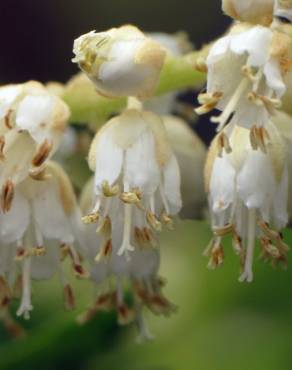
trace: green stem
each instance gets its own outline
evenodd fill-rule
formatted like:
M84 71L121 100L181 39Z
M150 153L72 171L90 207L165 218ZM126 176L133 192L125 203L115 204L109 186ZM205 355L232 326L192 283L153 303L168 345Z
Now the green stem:
M104 123L111 115L120 112L126 105L126 99L110 99L102 97L95 92L93 84L85 77L79 74L73 77L69 82L63 96L64 101L68 104L72 112L71 119L71 123L89 123L97 127ZM163 68L158 86L156 91L156 95L160 95L186 88L198 88L205 82L205 74L195 71L194 64L198 56L201 56L201 52L195 52L183 57L168 57Z

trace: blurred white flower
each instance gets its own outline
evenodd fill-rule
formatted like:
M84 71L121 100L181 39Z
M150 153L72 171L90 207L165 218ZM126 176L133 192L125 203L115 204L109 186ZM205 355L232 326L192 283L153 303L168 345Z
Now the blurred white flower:
M40 83L34 82L30 82L19 85L13 85L5 86L0 88L0 150L1 154L0 171L1 207L3 212L9 211L12 203L14 191L14 186L22 181L29 175L36 178L42 171L45 163L53 154L57 148L69 117L69 109L60 99L50 94Z
M285 18L289 20L290 21L292 21L292 1L290 0L275 0L275 4L274 15L276 16Z
M204 182L203 177L205 160L207 151L204 144L195 132L192 131L187 122L180 118L175 116L163 116L163 120L166 129L170 144L174 152L178 162L181 174L181 190L183 207L179 215L184 218L192 218L201 217L203 212L203 208L206 202L204 188Z
M28 318L33 307L31 303L31 279L41 280L50 278L58 271L64 291L65 307L70 308L74 303L74 296L62 268L62 259L68 254L72 259L73 269L77 277L88 277L87 273L82 267L79 255L73 244L82 242L82 230L81 217L70 181L60 166L53 162L48 163L41 180L35 180L29 177L15 187L15 198L9 212L0 214L0 233L1 251L0 274L3 281L8 281L11 289L20 277L22 286L21 302L16 315Z
M141 98L150 97L153 93L158 81L165 57L165 50L155 41L147 37L137 28L131 25L127 25L119 28L114 28L105 32L97 33L93 31L81 36L75 40L73 51L75 55L73 62L77 63L83 72L85 72L95 85L97 90L102 94L109 97L130 96L135 96Z
M271 24L273 19L274 0L222 0L222 8L225 13L234 19L246 22L257 24L261 24L267 26Z
M286 263L286 256L289 248L283 241L281 231L287 224L288 220L287 207L288 185L288 175L283 142L279 133L271 122L267 127L270 140L266 153L253 150L249 140L249 130L240 127L236 127L230 137L230 141L234 149L231 153L218 156L218 142L220 138L216 137L210 149L206 166L206 188L209 194L210 207L214 237L206 252L211 258L209 266L214 268L223 263L224 253L221 243L222 237L228 234L232 234L234 250L240 255L243 272L239 280L251 282L254 278L252 270L255 240L260 239L263 259L268 261Z

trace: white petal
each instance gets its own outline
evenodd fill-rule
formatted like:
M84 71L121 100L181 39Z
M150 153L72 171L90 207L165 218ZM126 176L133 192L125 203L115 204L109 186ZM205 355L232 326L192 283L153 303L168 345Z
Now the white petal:
M225 155L221 158L216 158L213 167L210 183L210 196L211 206L214 213L225 211L234 200L235 186L235 171Z
M165 166L163 173L163 188L165 195L170 207L171 214L177 214L180 210L182 206L181 191L181 182L179 166L175 156L173 154L168 162Z
M248 156L237 178L237 190L240 197L248 209L256 208L262 210L264 219L268 218L267 213L272 204L276 188L276 186L272 167L268 156L259 151L252 151Z
M19 104L16 116L16 124L19 128L23 130L27 130L31 135L35 141L39 143L50 137L49 127L52 117L54 101L53 97L49 95L38 96L28 95Z
M151 131L147 130L142 134L140 136L136 141L126 152L125 158L124 179L124 183L128 184L130 188L140 188L145 195L151 195L156 191L160 181L160 174L155 152L155 141Z
M53 239L71 244L74 240L74 236L73 232L71 228L70 221L67 215L65 214L59 194L57 186L54 184L51 183L47 184L40 184L43 188L39 195L35 196L32 202L33 210L34 220L39 227L41 232L45 238L49 239Z
M266 78L267 84L272 90L276 92L277 96L280 97L285 93L286 89L285 83L284 82L282 78L279 62L276 58L271 58L264 68L264 74Z
M0 238L1 242L5 244L9 244L20 240L23 236L29 225L30 221L30 211L29 204L25 197L19 191L15 191L15 195L12 204L12 206L9 212L5 214L0 213Z
M131 275L136 279L140 280L144 279L148 279L154 275L158 272L160 262L160 258L158 250L153 250L145 249L147 250L136 249L131 256L130 267L131 271Z
M120 175L122 169L123 159L123 150L116 145L113 141L110 132L105 131L98 140L96 148L96 162L95 179L95 183L97 194L100 189L103 182L106 181L108 182L110 186L113 185Z
M6 87L0 88L0 120L4 118L7 114L9 110L17 98L21 93L23 88L19 85L12 85Z
M286 168L285 167L282 179L280 183L277 187L276 192L274 196L273 207L273 217L274 227L277 229L282 229L287 226L289 217L288 216L288 211L287 207L288 203L288 185L289 187L288 169Z

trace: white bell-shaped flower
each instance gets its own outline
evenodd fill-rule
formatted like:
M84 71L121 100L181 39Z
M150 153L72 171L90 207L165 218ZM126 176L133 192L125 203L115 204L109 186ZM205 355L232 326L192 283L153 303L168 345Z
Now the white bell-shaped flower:
M291 50L291 39L287 34L261 26L254 27L238 25L234 27L230 33L216 42L211 49L207 61L208 69L207 92L200 95L199 100L202 106L197 109L197 113L206 113L217 107L222 112L220 116L211 118L213 122L218 124L218 131L222 130L226 124L230 123L225 134L229 135L235 125L251 129L254 137L253 146L262 148L261 142L267 142L265 127L269 122L270 118L281 105L281 99L286 90L284 78L289 70L289 54Z
M0 274L2 279L9 282L11 288L20 276L22 289L21 302L17 314L29 319L29 314L33 307L31 303L31 279L43 280L51 278L55 273L59 273L64 292L65 307L70 308L74 303L74 297L70 286L65 276L62 266L62 259L67 255L71 256L74 273L79 277L88 277L87 273L82 267L79 255L73 244L83 244L81 216L70 181L60 166L53 162L49 161L41 179L36 180L29 177L15 187L15 198L9 211L0 215L0 232L1 252Z
M283 142L279 133L273 124L269 123L266 128L270 138L270 142L266 149L266 153L253 150L249 138L249 130L240 127L236 127L230 137L230 141L234 149L230 154L224 153L218 156L220 149L220 138L216 137L210 149L206 167L206 188L208 192L214 237L206 253L211 256L210 267L214 268L223 263L224 252L221 243L222 237L228 234L232 235L234 249L241 259L242 274L239 280L251 282L253 278L253 272L252 268L255 243L256 238L260 240L263 259L275 263L279 262L285 264L288 248L284 241L280 230L287 225L288 220L287 207L288 185L288 175Z
M9 210L13 199L14 187L22 181L29 175L37 178L42 171L45 163L53 154L57 148L69 117L69 110L65 103L59 98L50 94L40 83L34 82L29 82L19 85L4 86L0 88L0 152L1 156L0 171L1 207L4 212Z
M111 97L132 96L143 98L151 96L158 82L160 74L165 58L165 50L156 42L150 38L146 37L140 30L130 24L119 28L114 28L104 32L97 33L93 31L81 36L75 40L73 51L75 55L73 62L77 62L79 66L95 84L97 91L103 95Z

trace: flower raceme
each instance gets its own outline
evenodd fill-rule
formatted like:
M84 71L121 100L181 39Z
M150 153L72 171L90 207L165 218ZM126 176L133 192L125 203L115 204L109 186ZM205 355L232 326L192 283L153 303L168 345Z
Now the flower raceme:
M0 222L1 226L0 235L1 246L0 251L1 256L0 263L0 280L6 288L6 293L1 302L2 309L6 307L13 295L13 288L20 285L21 291L21 302L16 315L28 318L33 307L31 303L31 279L42 280L51 278L55 273L59 274L64 293L65 307L69 309L74 306L74 297L72 289L67 280L62 267L62 261L68 254L72 260L73 270L76 276L81 278L89 276L81 264L79 255L74 246L75 243L82 244L82 231L81 216L77 204L74 192L67 176L59 165L53 162L48 162L42 180L38 181L29 177L15 187L15 198L9 211L0 215Z
M60 99L51 94L39 83L33 81L22 84L5 86L0 88L0 149L1 153L0 174L1 204L1 208L4 213L10 210L13 199L15 186L21 182L28 176L35 178L41 178L44 168L46 160L50 158L56 150L69 117L69 110L65 103Z
M152 95L157 84L164 61L166 53L163 47L151 38L147 37L137 28L131 25L127 25L119 28L114 28L104 32L97 33L93 31L81 36L75 40L73 51L75 55L73 62L77 63L83 72L91 79L99 93L106 96L113 97L135 96L141 98L148 97Z
M206 167L205 179L209 200L214 237L205 253L211 257L209 267L214 268L223 263L224 253L221 243L222 239L225 235L231 234L233 247L235 251L240 257L242 272L239 280L251 282L253 278L253 260L255 240L259 238L262 254L262 258L275 264L279 262L285 264L288 250L281 233L281 229L287 225L288 219L287 209L288 185L288 176L283 141L275 126L270 122L266 127L270 140L265 153L253 150L249 138L250 133L248 129L241 127L234 128L230 138L233 149L232 153L220 153L220 139L218 135L213 142L209 151Z

